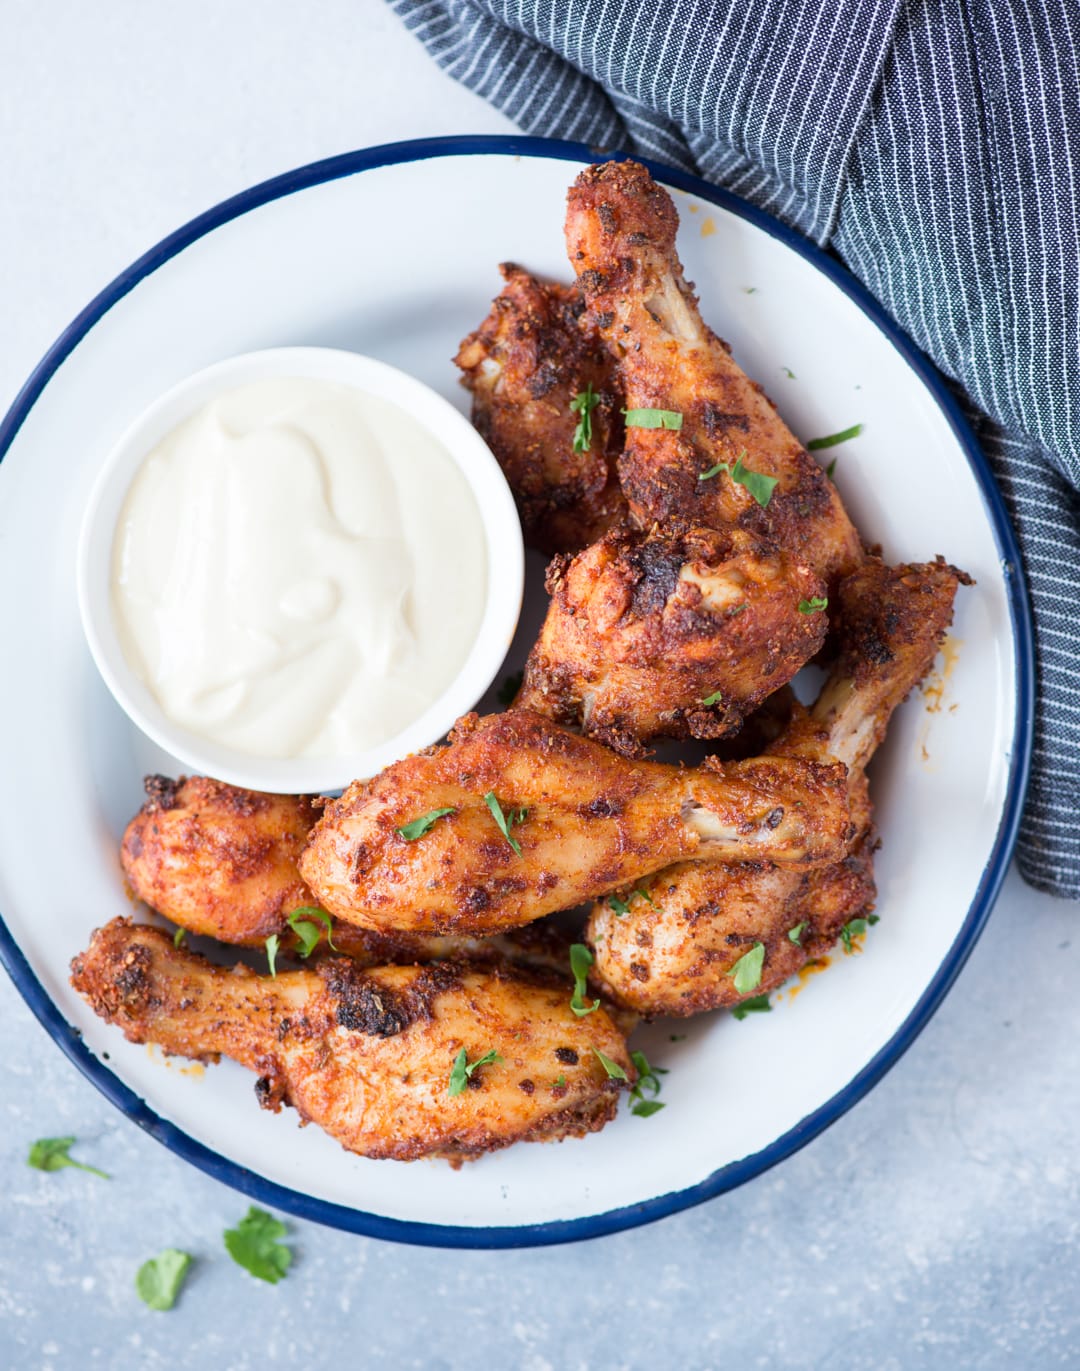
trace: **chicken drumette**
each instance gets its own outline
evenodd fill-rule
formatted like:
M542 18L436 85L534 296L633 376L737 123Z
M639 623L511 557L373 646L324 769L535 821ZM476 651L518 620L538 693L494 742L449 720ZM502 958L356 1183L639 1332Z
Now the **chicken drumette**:
M121 864L134 894L187 931L240 945L259 945L271 934L285 931L287 915L296 908L317 903L299 875L297 863L319 811L311 797L266 794L238 788L206 777L172 779L152 775L145 780L147 800L125 830L121 845Z
M768 748L771 754L847 765L854 836L850 849L835 863L806 873L766 863L679 863L594 906L585 935L595 951L595 985L616 1002L646 1015L684 1015L735 1004L745 996L767 992L834 943L845 923L872 910L875 896L872 856L876 842L864 768L883 737L892 712L928 671L951 616L955 589L969 578L942 562L889 568L873 557L842 583L838 594L842 651L812 712L798 709L784 733ZM748 993L735 989L734 963L760 943L764 952L760 981Z
M187 950L178 950L164 933L120 917L94 933L88 950L72 962L72 983L101 1018L120 1027L131 1042L154 1042L170 1053L203 1059L226 1055L258 1074L256 1096L265 1109L291 1105L351 1151L367 1157L409 1160L432 1155L460 1161L520 1141L552 1140L594 1132L615 1116L621 1081L611 1078L598 1053L619 1066L630 1084L636 1076L622 1035L603 1008L580 1018L571 1011L568 990L504 971L486 971L458 963L361 969L346 958L326 958L315 968L262 977L241 966L228 971ZM469 1065L494 1052L498 1057L467 1075L460 1093L449 1093L456 1060L463 1050Z
M824 604L824 583L809 569L741 530L639 531L626 527L612 532L573 559L555 558L548 572L547 586L552 598L542 632L529 657L517 705L538 710L563 723L573 724L627 756L642 755L642 744L658 736L717 738L737 730L745 716L787 681L823 646L827 624L826 614L809 606Z
M688 769L622 759L605 747L562 729L529 710L512 710L505 714L461 720L449 743L393 764L370 782L356 782L326 808L300 860L300 872L325 909L340 919L374 929L475 935L503 931L570 907L679 860L755 858L805 868L837 859L849 839L845 767L774 757Z
M586 314L579 290L538 280L520 267L506 263L499 268L507 282L486 319L463 341L455 360L473 397L472 418L502 467L518 506L527 542L545 552L577 551L593 541L626 515L626 503L616 477L616 460L623 444L622 399L615 386L613 363ZM578 395L586 395L588 441L574 442L580 416L570 406Z

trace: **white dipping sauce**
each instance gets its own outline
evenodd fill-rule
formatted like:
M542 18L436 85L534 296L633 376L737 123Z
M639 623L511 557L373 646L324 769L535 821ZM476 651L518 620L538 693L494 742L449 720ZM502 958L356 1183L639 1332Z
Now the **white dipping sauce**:
M112 605L124 653L169 718L196 734L245 753L270 758L319 758L362 750L391 739L432 705L461 669L481 627L488 573L482 516L468 483L439 441L398 406L347 385L292 377L261 381L227 391L169 433L145 458L126 497L113 544Z

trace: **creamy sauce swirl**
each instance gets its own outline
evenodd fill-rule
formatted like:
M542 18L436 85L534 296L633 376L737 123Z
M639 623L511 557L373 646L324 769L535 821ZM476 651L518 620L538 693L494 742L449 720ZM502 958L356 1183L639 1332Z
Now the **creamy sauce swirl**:
M349 386L308 378L262 380L225 392L174 429L146 456L127 493L113 543L112 606L125 656L171 720L192 732L246 754L270 758L324 758L358 751L386 742L422 715L459 673L474 643L483 614L489 572L481 513L468 482L440 442L399 406Z

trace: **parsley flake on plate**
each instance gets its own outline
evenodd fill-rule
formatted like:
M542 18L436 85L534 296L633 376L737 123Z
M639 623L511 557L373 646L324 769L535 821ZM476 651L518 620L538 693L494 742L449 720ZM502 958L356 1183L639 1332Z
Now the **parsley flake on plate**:
M749 950L736 960L725 974L732 976L734 981L734 988L739 995L747 995L760 984L765 953L765 945L758 940Z
M245 1216L234 1228L226 1230L223 1235L225 1247L234 1261L258 1279L275 1284L285 1276L292 1261L292 1251L277 1240L285 1236L287 1231L285 1224L257 1206L252 1205Z
M332 919L323 909L313 906L302 906L293 910L287 917L287 923L300 940L300 956L305 959L309 957L319 942L322 932L317 923L322 923L325 929L328 945L332 950L337 951L332 939Z
M828 597L821 597L815 596L808 599L803 599L799 601L798 609L801 614L809 614L824 611L828 605Z
M135 1282L136 1291L147 1306L153 1310L164 1311L172 1309L192 1261L191 1255L177 1249L168 1248L141 1265L136 1273Z
M751 1013L770 1012L772 1008L768 994L764 994L743 1001L734 1007L731 1012L734 1018L741 1021Z
M667 1068L651 1067L644 1053L640 1051L634 1051L630 1054L638 1074L637 1082L631 1091L632 1106L631 1113L638 1117L649 1117L666 1106L655 1098L660 1093L661 1085L659 1076L667 1073ZM646 1099L646 1093L652 1095L651 1099Z
M417 840L431 829L438 819L456 812L455 807L446 807L433 810L404 825L397 827L396 832L406 841L411 842Z
M633 408L622 410L627 428L679 430L683 428L683 416L681 412L655 408Z
M464 1047L459 1050L452 1067L448 1087L448 1095L457 1096L464 1092L468 1082L476 1071L483 1066L503 1061L501 1055L493 1048L472 1063L468 1063L466 1050Z
M579 415L571 446L574 452L587 452L591 450L592 432L591 414L600 402L600 398L594 391L590 381L584 391L577 393L570 402L570 411Z
M709 707L721 703L724 698L724 693L721 689L702 699L702 706Z
M280 942L279 935L273 934L267 937L265 941L265 947L268 963L270 976L276 979L276 959L279 949Z
M181 945L185 940L187 935L187 930L182 927L177 927L174 932L173 939L173 944L175 949L179 949Z
M45 1172L53 1172L69 1167L88 1172L104 1179L110 1179L109 1175L100 1169L74 1160L68 1154L70 1149L77 1141L74 1136L39 1139L32 1144L27 1159L27 1165Z
M510 830L514 825L522 823L527 816L528 812L527 808L512 809L505 813L494 791L488 791L483 798L497 825L506 840L518 856L522 856L522 850L520 844L512 835Z
M879 916L875 914L870 914L865 917L858 917L849 921L841 930L840 937L846 953L851 953L856 950L853 946L853 939L860 937L866 933L869 927L879 922Z
M803 920L789 930L787 936L789 941L797 945L801 945L802 935L807 926L808 920Z
M592 1005L585 1004L584 995L587 985L587 975L594 962L593 954L585 944L576 943L571 946L569 953L570 965L575 984L570 1004L574 1014L581 1018L599 1009L601 1001L597 998Z
M850 440L860 435L863 430L863 426L860 422L848 428L839 432L811 440L806 445L807 451L816 451L826 449Z

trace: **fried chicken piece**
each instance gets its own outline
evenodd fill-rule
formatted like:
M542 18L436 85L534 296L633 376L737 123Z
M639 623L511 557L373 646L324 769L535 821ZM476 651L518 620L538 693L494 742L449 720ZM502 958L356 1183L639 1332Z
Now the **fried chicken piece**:
M735 732L746 715L786 682L823 646L827 625L826 614L804 610L826 587L815 573L740 530L640 531L625 527L609 534L573 559L555 558L546 577L551 603L541 634L530 654L517 704L575 726L627 756L642 756L645 743L657 736L715 738Z
M584 311L584 301L577 289L538 280L522 268L508 263L499 267L506 284L483 323L462 342L455 360L473 397L472 421L498 459L517 503L527 543L547 553L580 550L626 515L626 502L617 479L616 464L623 440L622 398L616 385L612 360ZM587 448L573 443L579 419L570 402L587 390L597 399L588 417L592 435Z
M237 946L262 946L271 934L278 934L284 952L296 952L301 942L287 921L289 914L318 904L298 872L298 859L319 811L309 798L256 793L203 777L172 779L153 775L144 780L148 799L125 831L120 858L134 894L187 932ZM563 931L550 925L533 926L492 938L429 936L402 932L378 933L333 920L330 934L335 950L364 965L407 964L449 959L567 972L569 940ZM300 914L321 929L311 914Z
M638 521L645 525L678 517L690 525L720 528L734 525L773 539L797 561L812 566L830 585L860 564L863 545L830 480L785 425L763 391L740 370L726 345L703 324L691 286L684 279L675 245L678 217L671 198L639 164L607 162L584 169L569 191L566 230L568 253L595 325L619 364L627 409L664 409L682 414L681 431L628 427L619 469L622 488ZM733 469L740 458L744 469L778 479L766 508L759 505L748 489L722 470L703 479L720 462Z
M848 841L845 768L772 757L692 769L630 761L527 710L514 710L480 720L474 714L459 722L449 743L395 763L369 782L356 782L326 808L300 860L300 873L334 917L376 930L483 935L504 931L581 902L681 859L756 857L803 868L837 859ZM405 839L400 828L445 809L415 841Z
M171 779L155 775L145 779L147 800L124 832L120 853L123 870L136 897L193 934L208 935L236 945L260 945L272 933L283 933L287 914L296 908L317 903L298 873L297 862L319 812L311 797L258 793L204 777Z
M759 943L765 948L761 980L749 993L758 996L780 985L809 959L825 954L850 920L870 913L874 903L873 855L877 842L864 768L884 736L892 712L929 670L951 617L956 588L970 579L943 562L890 568L872 557L842 583L839 590L840 654L812 712L797 708L785 732L769 747L770 754L844 763L849 769L849 800L855 835L850 850L836 863L806 873L765 863L677 863L592 908L585 935L595 952L594 985L612 1000L645 1015L686 1015L735 1004L746 997L735 990L732 973L735 962Z
M324 959L317 967L264 978L243 967L224 969L187 950L176 950L166 934L120 917L94 933L89 949L73 960L71 983L101 1018L120 1027L131 1042L154 1042L168 1052L201 1060L226 1055L258 1074L255 1092L261 1106L276 1111L286 1102L352 1151L367 1157L409 1160L433 1155L459 1161L521 1141L553 1140L595 1132L614 1117L622 1082L609 1078L598 1051L620 1065L632 1085L636 1075L622 1035L602 1007L582 1019L573 1015L566 987L548 987L515 974L450 963L362 970L347 958ZM470 1064L494 1050L501 1058L474 1071L461 1094L449 1095L451 1072L462 1048Z

